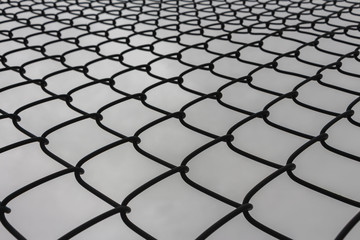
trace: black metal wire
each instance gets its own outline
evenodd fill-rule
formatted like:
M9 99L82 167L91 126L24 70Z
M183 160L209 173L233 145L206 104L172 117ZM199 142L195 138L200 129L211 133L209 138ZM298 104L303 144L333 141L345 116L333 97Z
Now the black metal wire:
M306 181L294 173L297 157L314 144L319 144L325 149L345 158L359 162L360 156L333 147L326 141L329 136L328 130L339 121L343 120L355 127L360 127L360 122L353 118L355 105L360 102L360 90L346 88L340 84L327 83L322 73L331 70L360 80L360 75L346 68L344 62L351 60L359 64L360 34L360 3L356 0L192 0L128 0L27 0L0 0L0 44L17 43L19 47L5 51L0 57L1 65L0 72L10 71L18 75L24 81L11 84L0 89L0 94L25 85L35 85L49 97L22 105L12 113L0 108L0 120L10 119L17 130L25 134L28 138L0 148L0 154L38 141L42 151L52 159L62 165L64 169L32 182L8 195L0 203L0 222L17 240L27 238L6 219L12 210L6 205L15 198L47 182L72 173L80 185L113 208L63 234L60 239L68 239L111 216L118 214L127 226L145 239L157 239L128 219L130 212L129 202L159 182L178 173L184 182L204 194L235 208L206 229L199 230L198 239L205 239L237 215L243 214L249 223L266 233L278 239L292 239L253 218L250 213L255 206L250 199L280 175L287 175L289 180L345 204L360 208L359 202ZM191 169L187 164L198 154L224 142L230 150L250 160L255 161L273 170L272 174L263 179L248 192L241 203L213 191L191 179L187 173ZM81 166L95 156L129 142L137 152L169 170L135 189L119 203L104 194L83 180L84 170ZM248 152L232 144L235 137L232 133L255 119L260 119L268 126L301 138L306 142L289 156L287 161L280 164ZM178 166L141 148L141 136L143 132L170 119L176 119L182 127L209 138L209 142L189 153ZM51 142L47 137L60 129L86 119L93 121L101 129L119 139L88 154L73 166L67 159L60 158L46 146ZM102 112L128 100L138 100L143 106L163 116L139 128L132 137L103 124ZM296 105L332 118L316 136L287 127L270 120L271 108L285 99L290 100ZM222 107L246 117L229 128L223 137L187 122L186 114L188 109L207 99ZM22 126L21 112L50 101L62 101L73 111L81 115L46 130L39 136ZM341 113L315 106L301 100L303 87L314 82L322 86L355 97ZM235 106L223 100L224 91L239 84L275 98L257 112ZM103 85L118 95L118 99L100 107L96 112L90 113L73 105L72 94L97 84ZM181 107L177 112L170 112L147 101L148 92L164 85L173 85L193 95L194 99ZM258 86L253 75L265 69L301 79L289 92L284 93ZM141 72L159 81L136 93L131 93L116 87L117 78L133 70ZM213 92L203 92L186 86L187 74L197 70L206 71L226 82ZM52 77L61 75L69 71L74 71L86 77L89 82L71 89L66 93L58 94L50 90L47 86ZM176 76L167 78L154 73L152 65L165 60L175 61L189 68ZM217 70L218 63L224 59L230 59L241 65L253 66L253 70L238 76L229 76ZM29 77L27 68L33 64L39 64L49 60L63 67L38 79ZM104 78L97 78L89 72L95 68L95 64L104 60L120 63L124 68ZM156 57L145 64L133 65L126 62L124 56L134 50L150 53ZM278 63L284 60L292 60L318 70L312 75L284 69ZM337 60L327 64L306 60L305 47L310 47ZM266 43L270 38L277 38L299 44L287 52L278 52ZM196 64L187 61L184 56L187 50L198 50L214 57L207 62ZM9 57L29 50L42 55L15 66L9 64ZM97 58L80 65L72 65L68 60L70 54L82 52L95 54ZM274 57L269 63L260 58L258 62L244 58L244 51L253 47L266 54ZM334 238L343 239L359 221L360 215L355 213L353 217ZM162 54L156 50L159 43L175 43L182 47L178 52ZM339 53L338 49L327 50L321 44L326 39L340 45L345 45L353 50ZM110 43L126 46L126 50L109 55L102 52L102 47ZM235 48L228 53L210 48L213 41L231 44ZM48 49L62 43L68 44L72 49L52 55ZM130 39L135 36L151 37L152 42L134 45ZM87 36L101 39L94 45L82 46L80 41ZM132 32L129 36L115 37L111 34L114 28ZM35 36L46 36L54 40L33 44ZM295 37L291 33L299 33L310 36L312 41ZM257 40L247 42L238 36L257 36ZM185 42L183 37L194 37L193 43ZM16 33L24 30L31 32L23 36ZM77 30L78 34L66 34L68 30ZM162 37L161 31L166 31L169 36ZM121 20L126 20L128 24L122 24Z

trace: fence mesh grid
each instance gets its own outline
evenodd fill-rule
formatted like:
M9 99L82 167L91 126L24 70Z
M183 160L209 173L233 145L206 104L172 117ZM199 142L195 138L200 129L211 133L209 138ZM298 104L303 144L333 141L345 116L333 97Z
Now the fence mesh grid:
M53 161L61 165L62 169L1 195L0 218L3 227L17 239L27 239L20 226L14 225L9 218L15 209L11 206L12 201L50 182L72 175L80 186L112 208L64 233L60 239L69 239L114 215L119 218L134 232L145 239L159 238L131 219L131 202L166 179L178 175L189 188L195 189L205 196L227 205L233 209L204 229L198 229L197 239L205 239L223 227L234 218L241 215L253 226L271 236L280 239L292 239L291 233L281 233L276 225L268 225L251 214L256 207L251 198L262 192L272 182L281 177L298 185L346 205L354 207L353 216L345 222L334 238L342 239L349 234L360 218L360 213L356 212L360 204L352 195L326 188L297 174L295 167L300 164L298 159L315 145L347 162L357 163L360 158L351 148L341 147L359 140L346 135L342 145L332 144L339 137L334 129L340 124L350 125L355 133L360 125L360 118L355 114L360 100L359 81L360 5L359 1L287 0L184 0L170 1L140 0L126 1L104 0L66 0L62 1L36 0L21 1L0 0L0 44L1 48L0 95L14 95L14 91L21 89L23 97L0 102L0 121L12 121L10 126L27 137L19 141L12 141L12 136L2 134L1 138L7 143L0 147L0 156L12 150L18 151L29 144L38 143L39 149ZM168 170L140 184L119 202L86 181L87 170L85 164L98 156L124 145L131 146L138 154ZM268 169L271 173L252 186L240 201L227 197L195 180L189 175L192 171L191 164L198 156L221 144L234 154ZM170 121L180 124L182 131L190 131L196 135L206 137L207 142L189 153L178 164L143 147L143 134ZM252 151L241 147L241 141L237 141L246 125L260 121L267 127L301 139L302 144L285 157L275 161L262 154L263 149ZM55 151L51 137L71 126L91 120L93 128L116 137L80 159L70 160ZM30 111L50 102L62 103L78 116L47 127L39 133L22 124ZM147 120L130 135L128 129L110 126L106 122L106 113L125 103L140 104L142 111L158 114L151 121ZM221 134L188 120L193 108L201 110L205 102L235 116L236 121ZM286 103L313 115L310 123L315 123L317 117L325 119L316 131L309 131L300 124L292 124L285 117L274 120L275 108ZM77 102L78 94L84 92L91 98L114 96L113 100L93 106L90 111ZM167 100L151 101L153 96L170 94L169 101L176 101L179 92L189 95L191 100L185 101L176 109L164 107ZM254 102L243 100L244 95L251 93L264 98L259 108L250 107ZM324 101L321 91L328 91L335 105L327 108L314 100ZM128 110L120 114L135 121ZM41 118L51 118L51 108ZM290 108L285 108L284 115L292 115ZM353 187L351 191L358 191L358 183L354 182ZM159 139L164 145L173 139ZM51 86L56 82L61 92ZM64 141L70 141L74 136L70 134ZM218 114L212 111L209 121ZM85 92L94 87L101 90ZM3 163L14 159L3 158ZM344 99L345 104L336 105ZM19 104L12 108L13 101ZM309 94L308 87L314 90Z

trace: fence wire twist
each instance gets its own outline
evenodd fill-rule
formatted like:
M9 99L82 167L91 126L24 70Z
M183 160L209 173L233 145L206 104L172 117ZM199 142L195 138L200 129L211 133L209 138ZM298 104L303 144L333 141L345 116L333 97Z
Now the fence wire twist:
M13 191L0 202L0 222L16 239L26 239L21 230L6 219L12 209L8 206L11 201L47 182L72 174L81 186L113 208L64 234L60 239L68 239L113 215L118 215L127 226L145 239L156 239L127 217L131 215L129 203L144 191L170 176L178 174L188 186L235 209L206 229L200 230L197 239L205 239L234 217L243 214L247 221L260 230L278 239L291 239L285 235L255 219L251 214L253 207L251 199L269 183L280 176L288 175L288 180L348 205L360 208L360 202L307 181L296 175L294 171L297 158L314 144L320 144L322 148L353 161L359 161L360 157L330 145L327 140L330 135L327 131L341 120L345 120L353 126L360 127L360 121L354 118L356 104L360 101L360 92L352 87L348 87L340 80L331 84L324 76L324 72L330 71L359 80L360 74L346 64L350 61L359 65L360 21L360 5L358 1L286 0L184 0L170 1L141 0L125 1L101 0L69 0L61 1L39 0L18 1L12 0L0 0L0 43L4 46L14 42L14 48L2 47L1 56L0 82L2 73L9 71L17 74L23 81L9 84L0 89L0 94L32 84L49 96L24 105L11 112L4 108L0 109L0 120L10 119L14 127L29 138L0 148L0 154L37 142L44 153L65 168ZM221 195L192 180L187 173L191 168L187 165L194 157L219 143L224 143L233 152L272 169L273 173L254 186L244 197L241 203ZM168 168L164 173L138 187L121 202L115 201L87 183L83 178L86 173L82 167L95 156L126 143L131 143L134 149L149 160ZM244 150L235 144L233 132L254 120L261 120L268 126L304 139L305 143L280 164ZM184 128L209 138L209 142L192 152L178 165L144 150L141 145L142 133L171 119L178 121ZM119 139L90 153L74 165L58 156L47 147L52 144L48 137L59 130L83 120L92 120L102 130L115 136ZM149 110L161 113L162 117L139 128L132 137L103 124L103 111L130 100L136 100ZM331 121L324 125L318 135L311 135L270 120L271 108L284 100L288 100L300 107L330 117ZM219 135L191 124L186 118L187 110L205 100L209 100L223 108L245 117L229 128L225 135ZM22 126L21 112L51 101L63 101L72 110L82 115L61 123L38 135ZM351 96L353 100L340 112L318 107L301 100L302 88L312 84ZM73 95L82 89L101 84L118 95L118 99L101 107L95 112L87 112L72 103ZM187 103L174 113L146 101L150 91L164 86L174 86L193 95L195 99ZM239 85L248 87L261 94L273 96L274 100L266 103L258 113L223 100L227 90ZM280 92L261 86L254 76L263 69L299 79L289 92ZM52 78L61 76L71 70L86 77L87 83L70 89L66 94L58 94L48 89L48 83ZM116 86L120 78L130 71L136 71L158 80L135 94ZM205 92L189 87L188 82L193 80L187 75L198 71L204 71L214 78L223 80L215 92ZM172 77L163 76L154 70L154 65L165 61L187 68ZM96 64L106 60L121 65L118 71L106 73L106 77L98 77L97 72L102 71ZM230 60L247 72L235 75L218 69L223 60ZM30 75L28 70L49 62L58 66L38 77ZM360 220L359 212L343 228L336 238L343 239ZM272 40L294 44L290 52L275 50L267 42ZM72 63L70 54L92 53L96 57L82 63ZM139 56L134 63L127 61L126 55L134 51L152 55L152 60L146 61ZM14 57L25 58L24 52L30 50L37 53L39 57L27 59L20 65L14 65L10 59ZM195 58L185 57L188 50L210 55L202 62L191 61ZM326 61L309 60L304 53L309 49L314 53L324 54ZM161 52L160 44L175 44L181 48L175 52ZM298 69L284 67L284 63L293 66L302 65L316 70L315 75ZM325 40L336 46L344 46L345 52L337 48L327 49L322 44ZM114 47L111 54L103 50L104 45L124 46L122 51ZM250 56L258 54L261 59L254 60L245 53L250 50L255 50ZM141 36L147 39L136 45L134 38ZM88 36L97 39L89 44L84 41ZM49 41L36 41L37 37L48 37ZM218 48L212 47L215 42L225 46ZM62 43L68 45L68 49L59 47ZM55 47L61 51L52 51Z

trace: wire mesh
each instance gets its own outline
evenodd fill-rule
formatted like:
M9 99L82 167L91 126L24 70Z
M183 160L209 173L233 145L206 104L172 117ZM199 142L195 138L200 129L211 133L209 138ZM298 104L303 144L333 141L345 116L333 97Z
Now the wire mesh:
M39 150L62 168L54 172L49 171L43 176L2 194L0 205L0 220L4 228L17 239L26 239L21 226L15 225L8 219L16 209L10 205L13 201L49 183L71 175L81 187L106 204L110 209L61 234L60 239L69 239L113 216L120 218L129 229L145 239L158 239L150 230L130 218L133 210L131 203L159 184L175 176L181 177L183 183L205 196L230 207L230 211L203 229L197 229L196 239L205 239L224 228L229 221L241 215L254 227L272 237L279 239L293 239L291 230L285 234L275 225L261 222L261 212L255 216L251 213L258 208L252 199L268 189L268 185L280 178L350 207L352 214L332 238L342 239L349 234L360 219L359 202L352 193L330 189L301 175L294 168L302 164L303 158L315 161L309 153L314 146L334 155L345 165L350 163L355 170L360 158L355 149L359 138L355 133L360 125L359 118L356 114L360 100L359 81L360 3L356 1L290 0L238 0L124 1L102 0L28 1L0 0L0 33L1 57L0 80L0 97L5 96L0 105L0 122L11 121L7 128L16 129L12 135L2 134L3 144L0 149L1 162L14 161L5 154L13 150L20 152L27 146L37 142ZM199 155L205 154L220 145L240 159L254 163L268 172L238 200L223 194L190 176ZM138 169L147 168L148 161L160 165L162 170L147 181L136 183L128 195L116 200L86 180L87 164L97 157L126 145L147 160L130 174L144 174ZM90 121L85 128L89 131L99 131L112 137L100 139L101 144L88 153L74 147L58 152L54 146L67 142L71 144L77 133L71 129L61 143L53 137L72 126L76 127ZM193 150L183 149L170 137L152 132L147 140L159 143L159 154L144 147L144 135L171 122L181 130L174 135L187 131L205 140ZM264 146L260 144L263 126L300 142L295 149L289 148L284 155L269 156ZM185 155L179 162L162 156L169 144ZM31 111L38 121L43 120L42 129L34 132L32 125L23 124ZM213 120L222 115L221 110L232 116L230 121L214 124ZM117 126L106 123L109 112L118 112ZM322 162L319 170L309 163L320 179L330 162ZM39 107L54 102L62 107L49 107L42 116L35 110ZM135 115L130 111L121 111L120 107L126 104L133 110L140 108L143 115ZM344 184L352 192L358 192L358 181ZM352 128L344 134L336 130L342 123ZM190 117L198 112L206 117L199 123ZM68 118L60 118L60 108L70 112ZM90 107L81 104L81 96L87 96ZM15 168L8 179L20 177ZM203 161L200 168L205 169L211 164ZM219 165L224 164L226 156L220 156ZM27 138L12 140L19 133ZM295 121L308 114L309 120ZM48 123L53 117L57 122L54 126ZM72 158L79 150L84 156ZM251 147L241 147L248 142L252 142ZM127 155L120 151L116 158ZM138 120L143 122L139 125L132 125ZM41 170L42 164L32 166ZM280 144L279 149L288 148ZM20 154L19 159L28 157ZM294 109L301 113L296 115Z

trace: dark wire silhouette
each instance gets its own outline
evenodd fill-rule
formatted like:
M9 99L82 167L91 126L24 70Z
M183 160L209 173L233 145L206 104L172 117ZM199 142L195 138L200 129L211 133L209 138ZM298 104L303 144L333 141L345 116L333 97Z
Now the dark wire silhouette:
M199 230L198 240L205 239L233 218L243 214L247 221L260 230L278 239L292 239L255 219L250 211L257 206L251 203L252 197L281 175L307 188L346 204L359 208L360 202L307 181L296 175L297 157L314 144L319 144L325 149L353 161L359 162L360 156L333 147L326 141L329 136L328 130L342 119L356 127L360 127L360 122L354 118L354 106L360 102L360 91L326 82L322 72L331 70L360 80L360 75L344 67L344 62L351 60L359 63L360 32L360 3L355 0L316 1L312 0L297 1L293 0L236 0L232 1L214 0L167 0L163 1L145 0L116 1L112 0L55 0L32 0L26 1L0 0L1 43L17 43L18 48L11 49L0 56L2 66L0 72L11 71L20 76L24 81L0 88L0 93L27 85L37 85L48 97L23 105L12 113L0 108L0 119L10 119L17 130L27 135L27 139L0 148L0 154L34 142L38 143L44 153L64 167L61 171L48 175L14 191L0 201L0 222L16 239L27 239L6 217L12 212L8 205L12 200L41 185L65 175L72 175L81 186L111 206L111 210L103 213L64 234L60 239L69 239L110 216L118 215L127 226L145 239L157 239L127 218L131 213L129 203L144 191L170 176L178 174L188 186L196 189L206 195L235 208L206 229ZM186 173L190 170L188 163L199 154L220 143L225 143L228 148L236 153L273 169L273 173L254 186L244 197L242 202L237 202L211 190L191 179ZM83 177L86 172L82 165L99 154L129 142L138 153L167 168L166 172L142 184L120 202L115 201L86 182ZM259 119L269 126L304 139L306 143L295 151L281 164L245 151L234 144L234 131L245 126L248 122ZM178 166L148 152L141 147L142 133L170 119L175 119L185 128L210 138L208 143L189 153ZM100 129L117 137L116 141L88 154L74 165L56 155L46 146L52 143L47 138L62 128L87 119L94 121ZM299 106L332 118L316 136L270 121L271 107L284 100L289 100ZM103 111L130 100L137 100L145 107L163 116L141 127L131 136L110 128L103 121ZM205 100L209 100L230 111L248 116L233 126L222 136L193 125L186 120L187 109ZM21 115L23 111L51 101L65 101L69 108L82 116L60 123L37 136L22 126ZM320 108L301 101L301 88L312 83L353 96L354 100L341 112ZM148 91L166 85L173 85L197 97L183 106L177 112L171 112L147 102ZM246 86L263 94L274 96L274 100L264 105L261 111L255 112L232 105L222 98L226 90L238 85ZM71 103L76 92L100 83L118 95L118 99L103 106L95 112L89 113ZM265 69L271 70L283 75L302 79L288 92L284 93L262 87L254 79L254 74ZM116 87L117 77L134 70L141 72L159 81L134 94ZM59 76L72 70L85 76L90 81L60 95L51 91L47 86L52 77ZM188 74L200 70L226 81L215 92L207 93L188 87ZM168 78L158 75L151 66L165 60L173 60L189 68L174 77ZM26 70L32 65L47 60L60 64L63 68L47 74L40 79L31 78ZM96 69L95 64L104 60L113 61L125 67L107 78L101 79L94 77L89 71ZM230 59L238 63L240 68L245 64L252 66L253 70L235 77L227 75L217 69L219 60ZM136 50L150 53L157 57L145 64L132 65L125 61L127 53ZM188 63L183 55L189 50L196 50L213 55L212 61L200 64ZM318 69L314 75L288 70L278 63L283 60L293 61ZM18 66L10 65L8 59L14 54L19 54L29 49L42 55ZM94 54L98 57L77 67L68 62L69 55L82 51ZM265 42L274 38L293 42L297 47L287 52L278 52ZM327 64L308 60L303 53L304 49L309 48L337 60ZM260 57L257 62L243 57L247 49L256 49L274 58L268 62ZM355 213L335 239L343 239L360 220L360 213ZM162 54L156 49L159 43L175 43L183 48L175 53ZM339 49L324 49L320 43L325 40L330 40L340 45L346 45L351 51L339 53ZM120 53L115 48L112 55L104 53L101 48L110 43L118 43L128 48ZM225 52L210 47L214 40L236 46L233 51ZM50 53L49 49L59 43L66 43L74 47L58 55ZM135 46L130 39L135 36L149 36L155 41ZM80 43L84 37L96 37L101 40L97 44L84 46ZM115 28L133 32L129 36L114 37L111 33ZM55 39L35 46L32 40L41 35ZM18 36L17 31L33 30L27 36ZM312 40L297 38L294 32L309 36ZM247 36L258 36L258 40L252 41L242 40ZM68 36L67 30L77 30L80 34ZM182 40L186 37L195 37L193 44ZM55 31L50 25L57 23ZM161 31L166 31L167 35L163 36Z

